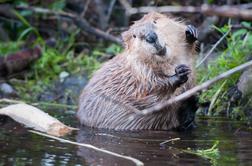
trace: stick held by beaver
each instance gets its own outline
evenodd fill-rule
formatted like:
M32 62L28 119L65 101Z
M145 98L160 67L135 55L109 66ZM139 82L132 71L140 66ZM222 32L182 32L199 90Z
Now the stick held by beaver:
M196 28L190 25L188 26L181 22L158 13L154 12L146 15L141 19L133 24L122 36L125 46L124 51L103 65L93 76L80 95L78 112L77 116L81 124L92 127L120 130L167 130L177 128L187 123L189 115L189 122L193 122L194 116L190 118L191 112L195 111L196 107L186 107L185 104L193 105L197 102L190 103L184 102L174 104L159 112L144 116L132 116L137 112L147 108L151 107L160 102L165 101L172 97L180 94L193 87L195 78L194 63L195 55L197 48L196 44L197 36ZM190 101L195 101L191 98Z

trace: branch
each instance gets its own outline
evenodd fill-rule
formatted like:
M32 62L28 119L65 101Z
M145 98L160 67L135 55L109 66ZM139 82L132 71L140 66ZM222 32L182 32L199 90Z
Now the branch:
M114 6L116 2L116 0L112 0L109 5L108 11L104 21L106 24L106 28L111 17Z
M80 146L87 148L92 149L96 151L102 152L110 155L125 159L129 160L133 162L138 166L142 166L145 164L139 160L129 156L121 155L117 153L113 152L103 149L99 148L89 144L80 143L64 139L54 136L43 133L37 131L31 130L29 130L29 132L39 135L49 138L60 141L60 142Z
M245 63L241 65L227 71L210 80L207 81L202 84L195 87L181 94L166 101L158 104L154 106L144 110L138 113L138 114L143 115L151 114L152 113L157 112L170 105L174 103L182 101L194 95L198 92L202 90L206 89L218 81L222 80L222 79L226 78L235 73L246 69L247 68L252 66L252 60L250 61Z
M87 0L84 5L84 8L80 16L82 18L84 18L86 12L89 6L91 0Z
M231 30L229 30L218 40L208 52L205 57L203 57L201 61L196 65L196 69L197 68L210 56L215 49L222 41L223 40L224 40Z
M41 101L42 102L30 103L29 103L30 105L35 106L48 106L58 108L74 109L77 109L77 106L75 105L70 105L58 103L45 102ZM0 99L0 103L20 104L25 104L25 102L24 101L9 99L5 98L1 98L3 99Z
M1 4L0 7L0 12L1 16L3 16L9 18L16 18L15 14L12 12L10 11L14 8L10 7L12 6L8 4Z
M233 25L229 28L232 28L230 29L218 40L208 52L206 55L206 57L205 55L196 66L197 69L207 58L208 58L217 47L220 43L224 40L231 30L232 29L236 29L234 28L238 29L242 29L240 28L245 29L249 31L252 31L252 27L250 27L240 24L242 25Z
M14 104L0 109L0 115L3 115L8 116L17 122L22 124L29 128L33 128L33 129L48 133L49 134L56 136L63 136L70 133L72 130L76 130L77 129L67 126L58 120L48 114L37 108L27 104L22 103L24 104L19 103L21 104ZM12 102L14 101L9 101Z
M248 31L252 31L252 27L247 26L240 24L235 24L237 25L232 25L232 27L230 28L235 29L246 29Z
M251 3L247 3L248 7L236 5L231 6L229 5L218 6L214 5L207 5L205 4L197 7L193 6L162 6L158 7L146 6L135 8L137 7L131 7L127 1L128 0L120 0L121 5L124 7L128 16L135 14L140 14L152 12L154 11L162 13L200 13L211 16L215 16L213 15L219 16L233 18L239 18L252 21L252 11L247 8L251 7Z
M14 9L20 11L24 10L28 10L33 12L36 13L50 15L54 15L62 18L66 18L72 20L75 25L84 31L85 31L98 37L100 37L106 40L108 40L116 43L122 45L122 43L120 39L99 29L92 26L88 23L88 21L83 18L82 18L79 16L71 13L55 11L43 8L27 6L15 6ZM0 5L0 14L9 13L9 12L5 10L8 9L12 14L11 10L14 10L8 5L9 6L3 5L5 6ZM10 15L13 17L13 14ZM7 7L9 8L6 8Z
M76 18L71 18L75 21L74 22L76 25L77 26L83 30L96 36L99 37L103 38L103 39L111 41L118 44L122 45L122 41L118 38L99 29L91 26L86 20L79 17L74 17Z

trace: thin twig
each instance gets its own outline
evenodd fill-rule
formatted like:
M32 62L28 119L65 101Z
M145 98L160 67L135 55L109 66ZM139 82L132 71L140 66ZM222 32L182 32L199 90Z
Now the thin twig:
M36 103L31 103L31 105L36 106L40 105L45 106L47 106L59 108L64 108L73 109L77 109L77 106L75 105L70 105L58 103L54 103L44 102L38 102Z
M7 99L8 98L3 98L1 99L0 100L0 104L1 102L6 103L10 103L17 104L21 104L25 103L25 102L17 100Z
M106 21L104 22L108 23L110 19L114 6L116 2L116 0L112 0L109 5L108 11L106 17Z
M232 27L230 28L235 29L245 29L249 31L252 31L252 27L247 26L240 24L236 24L238 25L232 25Z
M167 140L160 143L161 146L169 142L178 141L182 139L179 138L174 138Z
M227 71L210 80L207 81L202 84L195 87L179 95L164 102L162 102L154 106L144 110L138 113L138 114L143 115L151 114L152 113L157 112L168 106L172 104L186 99L194 95L198 92L208 88L209 87L218 81L228 77L233 74L240 71L247 69L247 68L252 66L252 60L250 61L245 63Z
M50 135L40 132L32 130L29 130L29 132L43 136L49 138L57 140L63 143L67 143L70 144L84 147L88 148L101 152L114 156L128 160L132 161L133 162L138 166L142 166L145 164L139 160L135 158L129 156L121 155L117 153L113 152L103 149L96 147L90 144L88 144L80 143L68 140L54 136Z
M77 109L77 106L75 105L71 105L56 103L42 102L38 102L36 103L29 103L30 105L35 106L41 105L54 107L59 108L66 108L73 109ZM23 104L27 102L24 101L16 100L4 98L2 98L1 100L0 98L0 103L8 103L19 104Z
M208 115L212 115L212 111L215 105L215 103L216 103L223 88L227 81L225 80L215 93L212 97L211 100L211 102L208 109Z
M229 30L214 44L214 45L209 51L206 55L196 66L197 69L208 57L209 57L216 48L229 33L231 31Z
M252 9L252 3L244 3L246 4L241 4L233 5L235 8L235 6L240 8L243 9Z
M85 14L87 10L91 0L87 0L87 2L86 2L83 10L80 16L82 17L80 18L84 18Z

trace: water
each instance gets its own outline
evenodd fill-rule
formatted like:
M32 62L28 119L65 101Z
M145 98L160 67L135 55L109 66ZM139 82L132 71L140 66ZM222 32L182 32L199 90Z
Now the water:
M252 130L244 122L232 121L225 119L197 119L197 128L191 131L186 132L160 131L119 132L103 130L92 129L85 127L69 136L65 137L66 139L89 144L121 154L131 156L140 160L146 165L162 166L163 165L243 165L241 166L251 165L252 161ZM120 166L127 165L134 165L133 162L89 149L59 142L55 140L30 133L23 127L15 123L8 121L4 123L0 123L0 166L7 165L19 165L17 166L29 165L107 165L105 166L116 165ZM218 147L221 155L217 158L207 159L196 155L183 152L183 150L188 148L195 149L207 149L211 147L217 139L220 141ZM61 120L76 127L76 122L71 114L65 116L57 116ZM160 146L160 143L171 138L180 138L181 140L170 142Z

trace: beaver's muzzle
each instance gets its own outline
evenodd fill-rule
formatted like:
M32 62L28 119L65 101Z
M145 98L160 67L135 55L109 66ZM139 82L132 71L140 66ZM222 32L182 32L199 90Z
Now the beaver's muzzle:
M157 51L157 55L162 56L164 56L166 53L166 48L164 45L163 48L157 40L154 44L154 48L155 47Z
M158 50L157 55L162 56L164 56L166 53L166 47L161 48L163 49Z
M166 49L165 45L163 48L159 42L158 37L156 33L152 31L150 31L145 37L146 42L147 42L151 44L155 47L157 51L157 55L162 56L166 54Z

